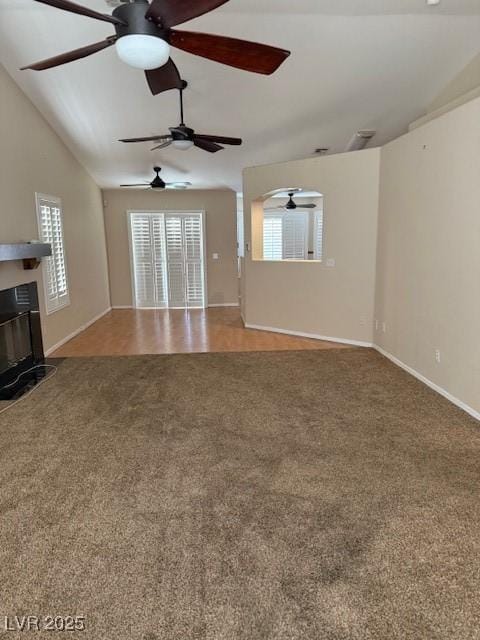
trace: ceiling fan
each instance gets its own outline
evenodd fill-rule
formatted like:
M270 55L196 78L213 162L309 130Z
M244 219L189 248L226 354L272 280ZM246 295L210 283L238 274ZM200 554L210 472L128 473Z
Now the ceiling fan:
M182 87L179 91L180 95L180 115L181 121L178 126L169 128L170 134L138 138L122 139L119 142L130 143L144 142L148 141L158 143L152 150L165 148L171 145L178 149L186 150L194 146L214 154L224 148L221 144L234 145L242 145L242 140L238 138L233 138L221 136L211 135L196 134L194 130L188 127L184 124L183 91L188 85L187 81L183 81Z
M282 49L223 36L171 29L175 26L209 12L225 3L229 0L151 0L135 0L120 5L113 10L112 15L100 13L67 0L34 0L62 10L110 23L115 27L116 35L108 36L105 40L26 66L21 69L45 70L83 58L114 45L121 60L134 67L145 70L147 81L154 95L170 89L181 88L182 82L177 68L170 57L170 45L196 55L237 68L270 76L291 53Z
M185 189L189 186L191 186L191 182L179 182L165 183L159 175L161 168L156 165L153 169L156 175L154 179L150 182L146 182L134 184L123 184L119 187L145 187L147 191L150 189L157 190L161 191L167 189L181 190Z
M278 207L269 207L264 210L267 211L275 211L282 208L288 211L292 211L298 209L314 209L318 206L312 203L310 204L298 204L294 201L293 196L297 192L293 191L288 193L289 199L286 204L282 205Z

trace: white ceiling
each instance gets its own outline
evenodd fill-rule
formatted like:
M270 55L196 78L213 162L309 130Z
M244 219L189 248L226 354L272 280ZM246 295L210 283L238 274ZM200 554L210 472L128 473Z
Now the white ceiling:
M142 73L119 62L113 48L74 63L45 72L17 71L20 66L99 40L114 33L109 24L63 12L29 0L0 0L0 60L102 188L122 184L151 178L153 164L161 164L165 181L190 180L195 188L229 187L240 191L242 167L311 156L316 147L329 147L333 151L343 151L355 130L375 128L378 132L371 145L381 144L403 133L409 123L421 115L440 90L480 51L480 0L443 0L438 7L428 8L423 0L234 0L185 26L189 29L229 35L279 46L292 50L292 55L274 76L268 77L245 73L173 49L173 58L190 87L185 93L187 123L199 132L243 137L244 146L228 148L214 156L195 148L186 152L171 149L151 153L148 144L124 145L115 141L119 138L166 133L168 126L178 125L177 91L151 96ZM104 0L77 0L87 6L103 12L111 11Z

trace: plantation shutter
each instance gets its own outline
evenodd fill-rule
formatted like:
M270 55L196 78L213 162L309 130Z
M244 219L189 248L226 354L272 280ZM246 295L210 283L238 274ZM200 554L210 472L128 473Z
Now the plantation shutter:
M264 260L281 260L283 255L283 230L282 213L264 213L263 238L263 254Z
M165 221L167 250L168 270L169 307L185 307L185 279L184 260L182 230L182 222L180 217L167 216Z
M303 212L293 212L295 213L282 212L264 213L263 236L264 260L270 260L307 259L308 225L308 214Z
M186 300L187 306L194 307L203 306L203 281L202 236L202 222L199 215L193 216L183 216L185 248L186 286Z
M37 211L40 240L51 245L52 255L44 260L44 284L47 313L51 313L70 304L65 255L63 231L61 201L57 198L37 194Z
M283 259L287 260L292 259L296 259L300 260L307 259L308 221L308 214L296 211L295 213L283 213Z
M200 214L138 213L130 213L132 256L132 266L134 274L135 302L137 307L168 307L179 308L204 306L203 232L202 218Z
M135 213L131 217L132 256L133 260L136 306L146 308L166 306L165 265L165 239L163 215L159 214L154 216L147 214Z
M314 228L314 256L316 260L323 260L323 211L315 211Z
M165 260L166 258L164 214L160 214L151 217L151 232L153 240L153 270L155 298L155 306L162 307L168 306L168 290L166 278L167 277Z
M153 276L152 255L152 240L150 230L150 221L149 216L136 214L131 218L132 248L134 267L135 290L136 302L136 307L151 307L155 306L154 284Z

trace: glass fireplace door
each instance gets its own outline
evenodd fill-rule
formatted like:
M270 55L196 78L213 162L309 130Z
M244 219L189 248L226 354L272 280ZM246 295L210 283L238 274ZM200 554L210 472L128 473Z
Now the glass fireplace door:
M0 374L17 365L24 361L33 355L32 348L30 320L29 313L25 312L11 318L0 317Z

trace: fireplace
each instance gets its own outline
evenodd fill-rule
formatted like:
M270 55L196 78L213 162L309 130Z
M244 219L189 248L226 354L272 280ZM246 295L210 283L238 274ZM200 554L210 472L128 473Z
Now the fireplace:
M44 362L44 358L39 309L37 287L36 283L32 282L8 289L0 291L0 400L10 399L19 395L45 375L45 370L41 368L32 371L28 370Z

